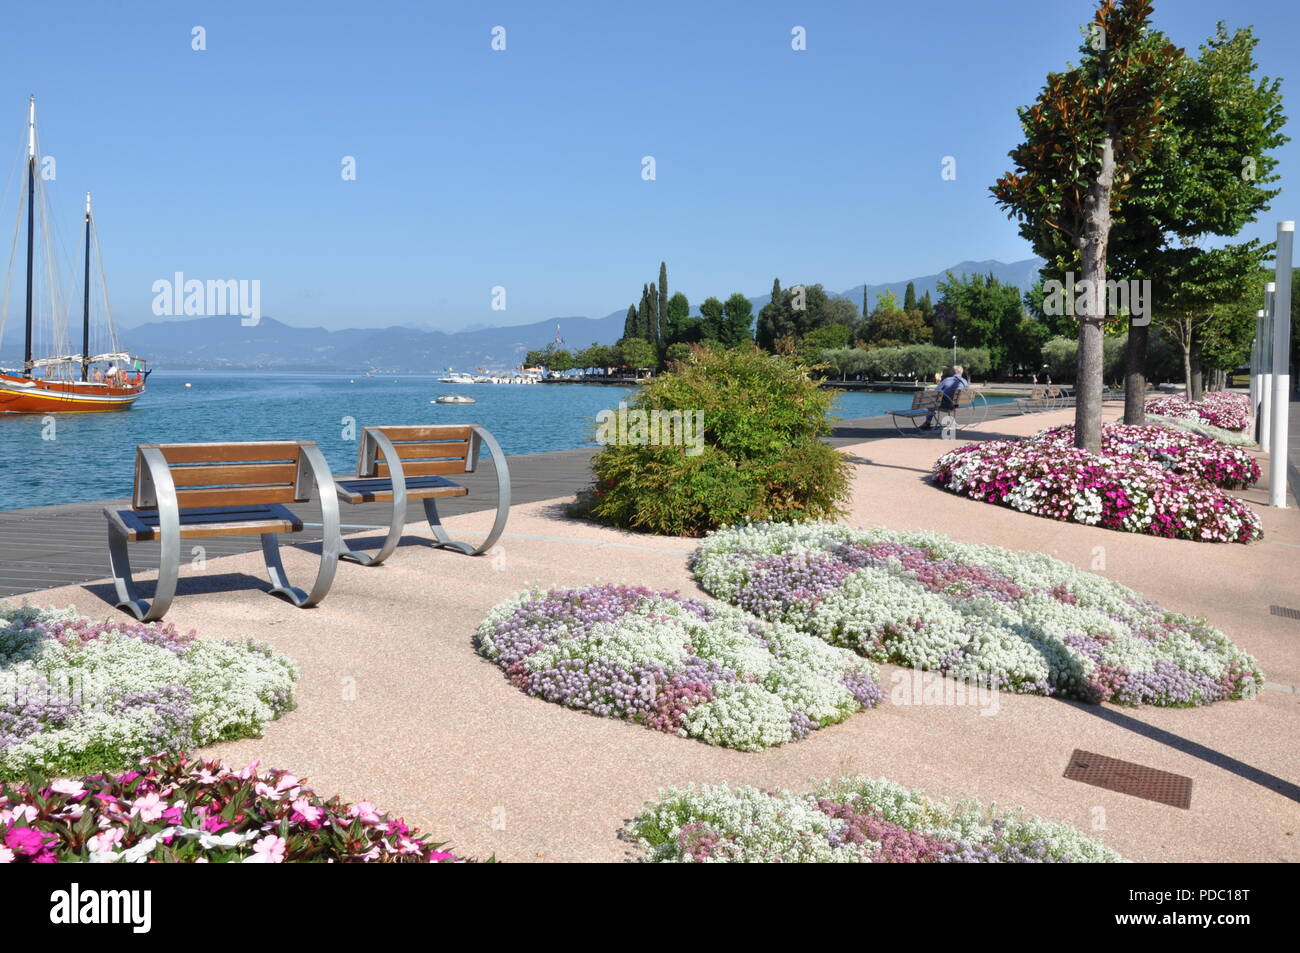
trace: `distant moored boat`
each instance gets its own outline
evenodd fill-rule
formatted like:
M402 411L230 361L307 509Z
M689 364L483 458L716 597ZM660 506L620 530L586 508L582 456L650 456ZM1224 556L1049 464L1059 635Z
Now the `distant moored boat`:
M60 293L51 265L53 246L46 223L41 230L44 246L41 251L47 264L48 315L41 328L51 333L40 335L47 354L34 357L34 260L36 256L37 195L35 97L29 99L26 184L27 212L26 291L24 357L21 369L0 370L0 412L39 414L55 412L102 412L128 409L144 392L148 371L142 369L143 361L118 348L105 293L105 320L109 346L105 354L90 354L91 249L98 246L89 192L86 197L82 342L79 354L69 354L66 316L59 311ZM44 218L46 203L42 192L39 204ZM0 335L2 339L6 315L0 315ZM17 254L16 234L13 252ZM8 300L8 286L3 297Z

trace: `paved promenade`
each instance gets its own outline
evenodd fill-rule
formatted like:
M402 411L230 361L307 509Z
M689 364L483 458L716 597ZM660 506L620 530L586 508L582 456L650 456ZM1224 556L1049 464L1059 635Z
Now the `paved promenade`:
M106 506L127 507L129 499L117 499L4 511L0 515L0 598L103 578L109 575L105 520L101 512ZM514 503L520 504L571 496L590 482L590 464L593 448L513 456L509 458ZM469 496L439 501L439 512L449 517L494 507L495 479L489 457L484 455L485 465L477 472L456 480L471 489ZM898 434L887 416L843 420L830 441L839 445ZM259 548L258 536L200 539L207 559L251 551ZM350 525L380 526L389 515L385 504L343 506L341 516ZM141 571L158 568L158 543L132 544L132 564ZM284 537L281 542L299 546L320 540L310 526L302 533ZM292 506L307 523L320 522L318 506ZM988 407L989 419L1018 414L1013 403ZM422 503L417 500L410 503L406 523L423 521Z
M1137 861L1300 861L1295 739L1300 733L1300 621L1273 613L1273 607L1300 608L1295 562L1300 546L1300 510L1266 508L1266 487L1239 492L1260 512L1266 538L1250 546L1161 539L1044 519L948 494L925 479L943 444L939 439L858 438L844 447L853 464L853 497L845 523L940 531L956 539L1046 553L1129 586L1171 610L1205 617L1259 661L1269 683L1256 699L1189 709L1090 705L1032 695L1001 695L997 717L985 717L976 706L887 704L797 742L756 754L737 752L574 711L523 694L473 649L474 630L492 606L527 587L627 583L699 594L686 563L697 541L622 532L563 517L560 499L573 491L574 461L555 457L552 499L515 506L498 556L478 560L416 544L402 547L383 567L341 566L330 596L316 608L302 611L266 594L260 554L246 552L215 560L201 573L183 568L181 592L166 620L208 638L257 637L297 660L301 670L295 709L269 726L264 737L217 744L200 752L238 767L254 759L291 770L321 792L372 801L469 855L512 861L619 860L630 852L616 832L661 786L722 782L806 791L816 779L851 774L883 776L944 798L976 797L1068 823ZM1079 783L1062 775L1076 748L1192 778L1191 807L1184 809ZM112 588L101 582L53 589L38 599L103 618ZM969 436L1022 435L1070 420L1070 411L999 418ZM469 539L487 530L489 512L451 517L452 534ZM316 555L295 546L284 551L289 577L310 578ZM520 475L545 496L543 473L520 462ZM888 687L902 671L884 664L880 681ZM428 539L427 527L411 524L407 536Z

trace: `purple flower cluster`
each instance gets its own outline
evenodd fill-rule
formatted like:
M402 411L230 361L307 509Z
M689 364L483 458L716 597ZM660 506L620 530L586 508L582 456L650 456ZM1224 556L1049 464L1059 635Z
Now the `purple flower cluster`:
M787 658L801 646L815 646L823 656L827 647L790 629L779 639L758 622L726 606L710 607L698 601L641 587L602 585L535 593L497 608L479 629L478 649L503 668L510 682L529 695L601 716L622 719L668 733L694 735L690 720L701 709L745 687L786 708L780 740L796 740L859 709L876 705L884 695L867 665L846 652L832 651L828 668L802 687L816 695L834 696L825 707L835 709L834 717L815 715L785 703L782 687L810 676L807 657ZM769 659L754 671L738 671L730 662L739 653ZM744 725L734 728L740 741L732 746L748 750L776 742L755 743ZM718 714L722 736L728 734L727 715Z
M1177 473L1195 477L1222 488L1248 487L1260 480L1261 470L1256 457L1242 448L1228 445L1209 437L1155 425L1136 426L1116 423L1104 426L1101 431L1101 455L1110 459L1124 459L1150 462ZM1071 424L1040 432L1029 439L1046 445L1062 449L1070 449L1074 447L1075 429Z
M828 838L833 846L874 843L880 847L874 859L875 863L927 863L940 862L958 850L960 842L946 841L933 835L911 831L882 817L879 810L851 802L838 803L826 797L817 797L816 807L827 816L844 821L844 825L831 833Z
M1177 706L1200 705L1250 694L1264 679L1253 660L1204 622L1168 612L1135 593L1063 564L1057 569L1035 563L1020 571L1017 559L990 560L988 553L913 534L881 541L879 533L807 528L801 536L789 530L794 546L755 545L752 551L719 549L724 555L699 557L696 568L705 587L745 610L773 622L789 624L877 661L941 671L959 679L977 679L999 690L1073 697L1086 701ZM725 560L726 570L715 583L711 562ZM995 615L980 606L982 600L1003 604Z
M58 618L33 621L31 625L41 632L42 637L52 639L72 648L82 647L110 633L127 635L144 643L165 649L179 656L198 637L194 629L182 635L172 623L140 623L123 620L99 621L80 616L72 618Z

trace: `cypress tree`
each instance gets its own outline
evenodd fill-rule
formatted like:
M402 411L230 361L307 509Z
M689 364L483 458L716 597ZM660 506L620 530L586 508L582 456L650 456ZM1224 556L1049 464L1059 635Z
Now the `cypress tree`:
M658 310L657 329L658 335L657 340L660 346L664 345L664 336L668 323L668 306L669 300L666 262L661 261L658 283Z
M868 294L869 296L868 287L864 282L862 310L862 316L864 319L868 317L870 313L869 309Z
M658 348L660 341L660 312L661 306L657 286L653 283L648 285L649 303L649 318L650 322L646 339L654 346Z
M914 283L909 281L906 287L904 296L903 309L906 312L917 310L918 306Z
M626 316L623 335L624 339L636 337L638 329L637 316L637 310L635 305L630 305Z
M644 284L638 312L637 332L635 336L648 341L651 321L650 312L649 286Z

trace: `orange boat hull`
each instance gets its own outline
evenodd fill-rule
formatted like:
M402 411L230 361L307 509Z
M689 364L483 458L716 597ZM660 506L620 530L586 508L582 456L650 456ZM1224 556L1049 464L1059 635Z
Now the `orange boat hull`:
M26 414L106 412L127 410L145 392L144 384L112 385L103 383L29 379L13 375L0 374L0 413L22 413Z

